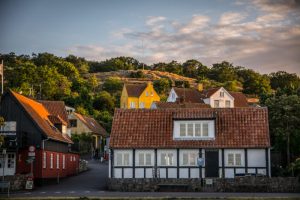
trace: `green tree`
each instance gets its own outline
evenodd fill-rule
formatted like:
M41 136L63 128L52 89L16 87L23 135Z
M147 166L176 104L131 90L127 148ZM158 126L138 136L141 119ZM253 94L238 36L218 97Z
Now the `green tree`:
M93 75L89 76L88 80L88 84L92 91L95 92L97 88L99 85L99 83L97 78L94 73Z
M172 85L172 81L170 79L166 78L162 78L157 80L156 79L153 83L153 86L156 92L158 92L160 94L167 94L169 92Z
M269 76L270 78L270 82L272 89L277 90L281 89L279 91L287 94L295 94L300 87L300 78L295 73L291 74L284 71L279 71L275 73L271 73Z
M93 102L93 105L94 109L101 110L105 110L111 112L114 110L115 104L114 98L110 95L111 94L105 91L102 91L96 96Z
M219 63L213 64L213 66L210 71L208 75L209 78L215 80L215 81L223 83L228 81L232 81L237 79L237 75L234 66L232 65L233 64L226 61L221 62L223 63Z
M114 93L118 91L121 91L123 86L123 83L119 77L110 77L106 79L103 84L103 90L104 90L110 93Z
M270 128L271 141L274 148L286 154L287 164L291 164L290 163L291 158L297 156L299 157L300 153L300 145L299 147L300 141L300 97L296 95L287 96L283 95L281 96L276 96L267 98L264 104L268 107Z
M207 77L208 71L209 71L208 67L205 66L200 62L196 60L192 59L193 60L188 60L182 64L183 70L183 75L188 77L195 78L199 78L201 80Z

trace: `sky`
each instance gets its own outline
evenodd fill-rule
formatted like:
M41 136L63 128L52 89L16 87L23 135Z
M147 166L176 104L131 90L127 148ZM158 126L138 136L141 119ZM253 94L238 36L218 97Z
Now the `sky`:
M91 60L103 60L119 56L130 56L150 65L159 62L169 62L173 60L183 62L189 59L196 59L208 66L226 60L237 66L243 66L262 73L269 73L281 70L300 75L300 0L294 0L167 0L91 0L87 1L71 0L0 0L0 53L6 53L27 54L47 52L63 57L71 54Z

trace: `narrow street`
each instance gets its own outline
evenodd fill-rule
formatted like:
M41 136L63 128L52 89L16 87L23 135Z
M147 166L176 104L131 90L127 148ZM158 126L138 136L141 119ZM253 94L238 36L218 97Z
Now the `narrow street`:
M105 163L101 163L97 161L90 160L88 164L89 170L78 175L62 179L59 184L54 183L41 186L37 187L31 191L23 191L12 194L12 196L70 196L88 196L89 193L92 193L104 191L106 188L106 180L108 176L108 166L107 162Z

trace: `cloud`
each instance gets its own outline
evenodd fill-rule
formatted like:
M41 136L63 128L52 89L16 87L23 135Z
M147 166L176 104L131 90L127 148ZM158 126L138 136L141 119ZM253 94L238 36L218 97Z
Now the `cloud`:
M300 74L300 24L300 12L295 12L299 7L296 1L289 0L287 1L275 1L275 4L270 4L270 1L253 1L252 7L260 10L254 18L249 16L251 15L245 11L237 12L228 12L220 14L218 22L214 22L209 16L203 15L194 15L188 20L184 22L181 21L168 19L163 16L151 16L146 19L145 24L146 31L126 29L121 29L112 36L123 41L122 44L90 45L81 45L73 46L70 51L74 54L95 60L101 60L117 56L132 56L143 62L150 64L158 62L168 62L174 60L181 62L191 59L196 59L209 66L214 63L227 60L241 66L250 67L261 72L266 73L279 70L284 70ZM142 40L144 49L140 46Z
M246 14L239 13L235 12L227 12L221 15L219 24L221 25L225 25L234 24L243 20L246 16Z

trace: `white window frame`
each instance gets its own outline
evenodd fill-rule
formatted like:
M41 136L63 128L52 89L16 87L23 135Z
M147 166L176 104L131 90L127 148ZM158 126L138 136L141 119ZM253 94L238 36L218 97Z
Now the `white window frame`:
M245 162L244 158L245 154L244 156L244 151L242 150L235 149L237 150L225 150L225 158L226 166L235 167L242 167L245 165L244 161ZM230 155L232 155L233 160L233 164L229 163L229 159ZM240 157L240 162L238 165L237 158L239 155Z
M130 103L130 108L136 108L135 103L136 102L132 101Z
M180 166L197 166L197 160L199 156L199 150L180 150ZM186 165L184 162L184 156L187 155L188 157L188 161ZM194 159L191 157L194 156Z
M65 155L63 153L62 158L62 168L65 169Z
M195 140L193 139L200 140L210 140L215 139L215 121L213 120L189 120L191 121L183 120L176 120L174 121L173 134L173 139L176 140ZM208 134L204 136L204 127L207 125ZM189 130L191 130L191 123L192 125L193 134L189 134Z
M220 100L214 100L214 108L220 108ZM218 102L217 104L215 103ZM217 107L217 105L218 105L218 106Z
M147 90L145 93L146 98L147 97L149 96L149 92Z
M53 169L53 153L51 153L50 156L50 169Z
M229 100L225 100L225 106L226 108L230 108L231 106L231 101ZM226 104L229 102L229 105Z
M140 107L141 108L145 108L145 103L144 102L140 102L139 108Z
M220 91L220 97L224 97L225 96L225 92L224 91Z
M7 153L7 161L6 165L8 169L10 169L15 168L16 164L15 162L16 160L16 155L13 153Z
M114 165L117 166L132 166L132 151L128 150L115 150L114 155ZM119 164L118 158L120 158L121 156L121 160ZM126 162L125 158L127 158L128 156L128 160Z
M58 170L60 166L60 162L59 164L60 160L60 155L58 153L56 156L56 167Z
M163 166L161 167L165 166L167 167L170 166L176 166L177 164L177 154L176 150L158 150L158 166ZM162 158L163 156L167 156L169 158L166 161L166 163L162 163ZM170 159L170 155L172 155L172 159Z
M135 158L135 162L136 166L154 166L154 151L152 150L136 150L135 155L136 155ZM147 156L149 156L150 154L150 164L147 163ZM140 158L142 157L143 160L142 164Z
M43 152L43 168L45 169L47 165L47 153L45 152Z

